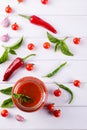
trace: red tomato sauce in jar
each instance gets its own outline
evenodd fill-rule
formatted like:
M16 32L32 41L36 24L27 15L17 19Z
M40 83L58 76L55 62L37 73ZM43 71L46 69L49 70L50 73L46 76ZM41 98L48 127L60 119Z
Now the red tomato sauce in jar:
M32 102L23 102L21 105L20 100L17 99L12 96L12 99L15 105L21 110L27 112L32 112L37 110L43 107L45 104L47 97L48 94L47 89L44 83L39 79L34 77L29 76L27 77L21 78L21 79L17 81L12 90L12 93L21 94L26 95L24 96L28 96L32 98Z

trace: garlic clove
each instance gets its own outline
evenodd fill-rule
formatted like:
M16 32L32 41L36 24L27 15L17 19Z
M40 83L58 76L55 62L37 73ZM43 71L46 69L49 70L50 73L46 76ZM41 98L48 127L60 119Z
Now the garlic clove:
M0 41L7 42L9 39L9 35L7 34L3 35L2 35L0 39L2 40Z
M15 117L17 121L24 121L24 117L22 117L22 116L17 114Z
M3 19L2 24L3 27L8 27L10 25L10 21L9 21L8 17L7 17Z

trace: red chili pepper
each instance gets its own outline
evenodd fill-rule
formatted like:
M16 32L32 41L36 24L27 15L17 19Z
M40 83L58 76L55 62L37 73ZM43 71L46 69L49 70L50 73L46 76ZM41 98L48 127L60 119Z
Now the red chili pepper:
M27 19L33 24L44 27L45 28L54 33L57 33L56 29L51 25L39 17L35 15L29 16L24 15L20 14L18 15L21 16Z
M3 81L9 80L8 79L14 71L21 67L24 63L25 60L31 56L35 56L35 54L31 54L23 58L21 58L19 57L14 60L9 66L6 71L3 77Z

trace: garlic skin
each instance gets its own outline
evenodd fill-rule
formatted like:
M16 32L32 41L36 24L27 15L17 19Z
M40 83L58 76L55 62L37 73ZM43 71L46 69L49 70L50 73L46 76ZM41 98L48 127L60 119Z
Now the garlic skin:
M2 40L0 41L7 42L9 39L9 35L7 34L3 35L2 35L0 39Z
M8 27L10 25L10 21L9 21L8 17L7 17L3 19L2 24L3 27Z

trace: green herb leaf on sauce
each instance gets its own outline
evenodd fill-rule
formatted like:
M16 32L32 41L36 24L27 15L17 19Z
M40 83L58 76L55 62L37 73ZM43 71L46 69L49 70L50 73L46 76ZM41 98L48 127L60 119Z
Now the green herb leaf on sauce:
M17 94L13 93L12 96L17 99L20 99L20 102L21 104L25 102L32 102L33 100L31 97L27 96L26 96L23 94Z

